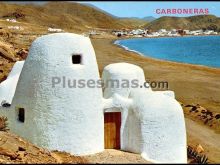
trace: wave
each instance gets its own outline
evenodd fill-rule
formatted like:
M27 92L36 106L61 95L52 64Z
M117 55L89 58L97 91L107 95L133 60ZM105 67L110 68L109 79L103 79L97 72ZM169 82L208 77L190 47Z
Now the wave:
M114 44L119 46L123 48L128 51L136 53L142 56L146 56L144 54L136 50L130 49L127 47L119 43L121 42L118 40L117 39L114 43Z

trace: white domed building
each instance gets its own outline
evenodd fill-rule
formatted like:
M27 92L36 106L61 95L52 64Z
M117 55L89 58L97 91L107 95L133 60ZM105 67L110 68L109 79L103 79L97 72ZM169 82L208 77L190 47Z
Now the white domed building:
M13 67L6 80L1 83L0 86L0 103L4 102L5 100L5 103L11 104L12 100L13 99L17 84L22 68L23 67L24 61L19 61L15 63Z
M160 163L164 162L175 163L186 163L187 158L186 155L186 135L184 117L181 105L175 100L173 91L152 91L149 84L145 84L145 86L150 88L144 88L143 83L144 85L145 78L143 70L138 66L126 63L114 63L116 64L111 64L105 67L103 73L102 78L105 83L111 82L115 82L115 80L119 80L122 84L124 79L130 82L137 79L140 86L132 89L132 83L130 83L130 87L124 88L120 88L113 86L108 86L104 88L104 96L106 103L104 109L105 112L110 113L115 116L119 115L121 116L120 137L120 148L123 150L141 154L146 159L151 161Z
M97 153L102 151L106 148L113 148L141 154L144 158L153 162L170 163L186 163L186 133L183 112L172 91L158 92L151 91L151 88L139 88L139 84L143 84L145 80L144 72L141 68L135 65L126 63L121 63L111 64L105 67L102 75L102 79L104 83L104 88L96 86L91 88L88 83L89 81L95 83L100 82L98 67L94 50L89 38L79 35L67 33L58 33L44 36L37 39L32 43L28 56L25 62L17 62L11 73L16 72L15 76L9 75L8 79L0 84L0 92L3 91L0 95L1 102L4 98L12 105L9 107L0 107L0 115L8 117L10 130L33 143L39 146L52 150L65 151L75 155L85 155ZM119 81L119 86L109 85L108 82L114 80ZM7 90L12 86L14 91Z
M100 79L94 50L89 38L73 34L63 33L65 34L53 34L41 37L34 41L31 46L29 54L26 60L18 82L9 116L8 116L10 128L12 131L37 145L50 149L65 151L76 155L89 154L102 151L104 147L103 128L102 97L102 88L80 88L74 87L72 80L87 80L91 79L96 80ZM71 87L68 86L68 82Z

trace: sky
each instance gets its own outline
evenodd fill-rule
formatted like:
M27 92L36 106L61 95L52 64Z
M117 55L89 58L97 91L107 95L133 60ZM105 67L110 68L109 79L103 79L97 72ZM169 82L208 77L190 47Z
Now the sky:
M194 8L199 8L205 9L203 8L208 8L210 14L216 15L216 16L220 17L220 2L213 1L205 2L191 2L187 1L183 2L168 2L148 1L131 2L133 1L122 2L118 1L118 2L109 1L107 2L103 2L99 1L99 2L92 1L88 1L86 2L79 2L82 3L89 3L101 9L106 11L111 14L120 17L138 17L140 18L148 16L152 16L157 18L161 16L163 16L162 15L155 13L156 9L166 9L179 8L183 9ZM173 15L165 15L168 16L179 16L183 17L186 16L190 16L189 14L187 15L177 15L171 14Z
M165 1L141 1L137 2L133 1L103 1L77 1L80 3L89 3L113 15L120 17L135 17L142 18L148 16L152 16L156 18L160 17L165 15L158 14L156 13L156 9L179 9L177 8L184 9L195 8L199 9L203 9L208 8L210 14L216 15L216 16L220 17L220 2L214 1L199 2L193 1L180 1L178 2L170 1L163 2ZM175 14L177 15L174 14L165 16L179 16L181 17L190 16L192 15L186 15L180 14L182 15ZM47 3L45 2L47 1L41 2L43 1L32 1L32 3L41 4ZM15 2L18 3L28 3L28 1L22 2ZM13 1L10 2L13 3Z

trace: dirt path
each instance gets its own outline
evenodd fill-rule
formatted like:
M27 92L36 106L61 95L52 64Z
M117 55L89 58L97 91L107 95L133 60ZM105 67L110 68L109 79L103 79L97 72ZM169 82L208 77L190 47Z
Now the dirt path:
M203 126L192 120L187 118L185 118L186 124L187 135L188 145L194 146L198 144L201 144L203 147L209 159L209 162L220 162L220 134L216 133L215 131L210 129L205 126Z
M142 158L140 154L136 154L122 151L113 149L106 149L105 151L97 154L86 156L81 157L88 162L93 164L94 163L105 163L116 164L121 163L125 164L130 163L149 163L149 162Z

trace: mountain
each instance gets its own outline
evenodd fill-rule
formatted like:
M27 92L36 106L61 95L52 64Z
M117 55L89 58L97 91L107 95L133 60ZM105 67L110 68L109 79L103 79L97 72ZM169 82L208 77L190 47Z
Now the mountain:
M81 4L91 7L97 10L98 11L99 11L106 14L107 15L108 15L114 18L118 18L118 17L109 13L104 10L103 10L92 4L88 3L82 3L81 1Z
M141 19L144 20L145 20L149 22L156 20L156 18L152 16L148 16Z
M184 29L193 30L207 28L209 29L220 30L220 18L217 17L213 15L197 15L199 16L181 17L174 17L164 16L157 19L145 25L145 29L146 28L154 30L165 29L169 30L174 29Z
M93 8L97 10L98 11L105 13L107 15L112 17L113 18L117 19L120 23L124 24L128 27L132 25L133 25L132 28L137 27L137 28L147 24L149 22L146 20L141 18L135 17L119 17L111 14L99 8L94 5L87 3L83 3L83 4Z
M9 18L16 17L18 21L27 23L36 24L42 26L58 28L66 29L70 30L74 29L75 30L80 30L97 28L114 29L129 28L133 28L140 25L140 22L128 19L126 20L116 18L100 10L95 9L95 8L90 6L72 2L49 2L41 5L29 4L18 4L0 3L0 18Z
M134 26L132 27L134 28L141 28L147 24L148 24L148 21L138 18L132 17L124 18L126 17L122 18L118 18L118 19L121 23L125 24L136 25Z

